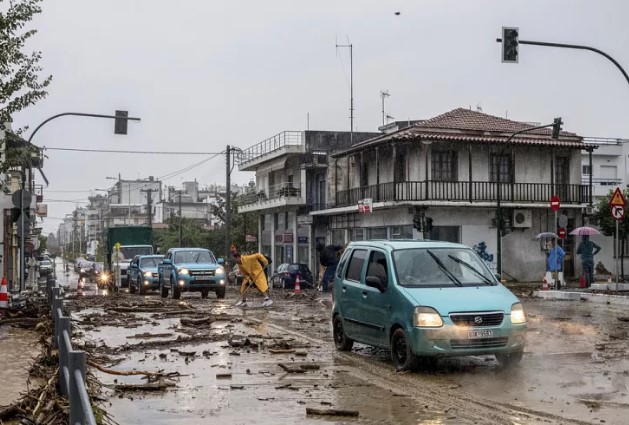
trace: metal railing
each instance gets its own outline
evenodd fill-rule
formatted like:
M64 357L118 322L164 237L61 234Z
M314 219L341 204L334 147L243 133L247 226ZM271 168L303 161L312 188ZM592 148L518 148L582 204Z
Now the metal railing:
M593 177L591 182L595 185L606 186L614 186L621 185L622 183L622 179L614 178L599 178ZM583 175L582 178L582 183L585 184L589 184L589 175Z
M54 331L52 339L53 345L58 348L59 356L59 385L62 395L68 398L70 407L69 418L69 425L96 425L95 419L86 385L86 352L72 349L71 336L71 318L63 315L63 296L61 288L57 284L53 276L49 275L47 279L47 292L48 300L51 306L54 323Z
M245 194L240 197L241 203L244 205L249 205L251 204L284 198L297 197L297 198L301 197L301 183L286 183L288 182L267 187L263 190L261 190Z
M241 151L238 157L239 164L241 165L289 145L292 146L298 146L302 144L302 133L298 131L285 131L280 133Z
M356 205L360 199L371 198L374 202L395 201L399 202L410 201L464 201L472 203L477 202L493 202L497 199L498 184L494 182L480 181L422 181L391 182L337 191L336 196L336 207ZM559 195L563 203L585 203L589 201L589 185L532 183L514 183L506 182L500 184L500 198L506 202L531 202L544 203L549 201L551 195L555 194Z

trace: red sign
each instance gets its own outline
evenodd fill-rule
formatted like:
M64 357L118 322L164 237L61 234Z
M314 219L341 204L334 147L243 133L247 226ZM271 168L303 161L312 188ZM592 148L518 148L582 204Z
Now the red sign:
M610 212L613 218L618 221L622 220L625 216L625 206L623 205L611 205L610 210Z
M561 239L565 239L567 235L567 231L566 228L562 227L558 229L558 237Z
M550 206L551 210L554 211L558 211L560 208L560 200L559 196L553 195L552 197L551 195Z

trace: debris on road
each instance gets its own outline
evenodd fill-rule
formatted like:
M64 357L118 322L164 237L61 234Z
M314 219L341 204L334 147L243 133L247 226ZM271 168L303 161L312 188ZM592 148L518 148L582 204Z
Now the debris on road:
M327 409L306 408L306 414L309 415L332 416L356 417L358 417L360 412L352 410Z
M230 373L219 373L217 374L216 375L216 379L230 379L232 378L232 374Z
M174 382L165 380L158 380L160 381L150 383L142 384L118 384L114 386L115 390L120 391L163 391L171 387L175 387L176 385Z
M304 369L298 366L288 365L284 363L278 363L278 367L279 366L287 372L290 373L305 373L306 369Z

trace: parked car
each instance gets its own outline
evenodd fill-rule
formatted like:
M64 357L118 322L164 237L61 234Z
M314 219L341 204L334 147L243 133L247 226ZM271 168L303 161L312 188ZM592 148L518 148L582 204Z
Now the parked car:
M101 262L93 262L91 267L90 272L89 278L90 282L96 282L99 287L105 286L107 282L108 278L108 274L104 271L104 264Z
M129 285L129 290L131 294L138 292L142 295L144 295L148 289L159 289L158 267L164 258L164 255L139 255L134 257L130 264L128 273Z
M42 259L37 262L39 273L42 276L48 275L48 274L53 272L54 266L53 262L49 259L48 258L44 258Z
M209 291L214 291L219 299L225 298L226 290L226 280L225 269L221 266L224 262L222 258L217 259L210 250L199 248L170 248L158 268L158 274L161 296L165 298L171 290L173 299L179 299L182 292L201 292L202 298L207 298Z
M82 257L79 257L75 260L74 265L74 271L77 273L79 273L81 268L81 265L87 261L86 259Z
M388 349L397 370L413 369L421 358L449 356L492 355L504 366L516 364L521 360L525 345L526 321L521 302L500 283L474 251L464 245L442 242L414 241L370 241L350 243L343 255L337 269L333 291L333 337L338 350L350 350L354 341Z
M278 267L272 275L270 279L273 288L294 288L296 277L299 274L300 284L301 287L313 287L313 276L307 264L291 263L282 263Z

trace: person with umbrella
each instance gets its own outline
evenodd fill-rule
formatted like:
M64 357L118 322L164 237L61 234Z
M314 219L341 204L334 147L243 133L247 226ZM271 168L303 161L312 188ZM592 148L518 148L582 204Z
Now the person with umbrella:
M585 275L586 281L586 287L590 288L592 283L594 282L594 276L593 272L594 268L594 257L602 248L596 244L589 239L589 235L586 234L582 236L582 240L577 249L577 254L581 255L581 259L583 271Z
M551 247L548 253L548 269L552 274L553 280L556 284L557 289L561 289L561 282L559 278L559 273L563 268L563 261L565 256L565 252L560 246L556 244L556 240L554 237L551 241Z

